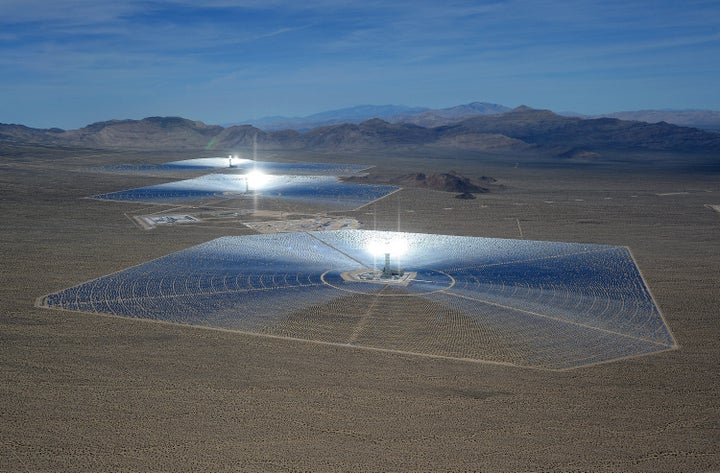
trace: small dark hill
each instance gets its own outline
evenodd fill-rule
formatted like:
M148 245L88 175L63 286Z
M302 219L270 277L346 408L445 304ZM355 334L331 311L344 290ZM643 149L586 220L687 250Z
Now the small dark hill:
M424 173L411 173L398 176L390 176L382 174L370 174L363 176L355 176L344 179L349 182L384 184L389 184L407 188L424 188L439 191L461 193L485 193L490 192L489 188L484 186L491 185L497 181L493 178L484 176L478 179L474 179L462 176L452 171L447 173L438 173L428 175Z
M409 174L392 179L390 182L404 187L418 187L447 192L476 193L484 193L489 191L489 190L470 179L451 172L452 173L443 173L427 175L423 173Z

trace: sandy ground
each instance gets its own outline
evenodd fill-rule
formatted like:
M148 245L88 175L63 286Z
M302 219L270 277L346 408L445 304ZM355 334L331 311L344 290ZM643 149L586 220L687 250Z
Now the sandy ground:
M31 151L3 158L0 168L0 199L2 203L0 295L0 471L448 471L720 471L720 341L718 289L720 282L720 217L705 204L720 202L720 180L717 175L625 169L549 168L481 161L482 156L422 160L404 155L376 157L387 168L469 172L496 177L508 188L467 201L439 192L407 189L356 212L343 213L374 229L621 245L629 246L681 349L561 373L351 349L145 321L34 308L36 297L218 237L254 233L244 226L162 225L149 232L136 227L124 214L139 214L147 205L88 200L84 196L156 183L159 178L93 172L95 163L142 161L137 154ZM301 213L299 208L267 209ZM347 162L369 162L356 155Z

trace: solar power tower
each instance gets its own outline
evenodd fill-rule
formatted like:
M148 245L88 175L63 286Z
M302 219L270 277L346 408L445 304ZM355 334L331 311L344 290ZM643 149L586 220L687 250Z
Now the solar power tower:
M175 322L318 343L467 361L507 364L539 369L562 370L676 349L677 345L628 248L606 245L518 240L359 230L340 230L302 233L265 234L221 238L121 271L38 298L39 307ZM385 261L381 271L376 268L377 257Z

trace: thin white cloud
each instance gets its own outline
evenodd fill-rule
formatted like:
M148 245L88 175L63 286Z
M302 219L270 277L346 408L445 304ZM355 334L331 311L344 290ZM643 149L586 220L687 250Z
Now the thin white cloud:
M50 2L42 0L4 0L0 4L0 22L7 23L30 22L34 23L52 21L60 21L74 24L85 25L114 20L121 16L139 10L141 2L127 1L64 0L60 2Z

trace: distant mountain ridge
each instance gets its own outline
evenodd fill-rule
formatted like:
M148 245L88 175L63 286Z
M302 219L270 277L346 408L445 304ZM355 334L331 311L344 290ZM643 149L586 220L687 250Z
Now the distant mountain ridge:
M327 126L346 123L359 123L374 118L388 119L391 117L409 115L429 110L425 107L411 107L399 105L360 105L351 107L326 111L300 117L272 116L245 120L241 122L229 124L228 126L244 124L250 124L263 129L271 131L286 129L292 129L300 131L304 131L322 126Z
M616 118L624 120L628 120L641 121L651 123L665 122L677 125L698 128L713 131L720 131L720 111L704 110L641 110L639 111L625 111L593 116L593 118L601 117Z
M323 151L352 151L370 149L433 147L457 148L484 151L490 150L515 151L534 149L560 157L589 159L599 156L606 150L645 150L720 153L720 134L666 123L649 123L608 118L586 118L562 116L549 111L522 106L509 111L457 119L446 125L427 127L405 122L393 123L377 118L355 123L347 123L317 127L305 132L291 130L267 131L251 125L223 127L177 117L150 117L140 120L116 120L94 123L78 130L34 129L20 125L0 125L0 143L15 144L28 143L53 146L96 148L229 150L252 147L255 141L260 149L299 149ZM463 116L465 109L443 111L448 116Z
M442 109L432 109L425 107L411 107L399 105L362 105L346 108L322 112L302 117L287 117L279 116L251 119L227 125L231 126L248 123L268 131L287 129L306 131L317 127L348 123L353 123L357 124L374 118L378 118L391 123L412 123L426 127L443 125L464 118L477 115L497 114L506 112L511 109L502 105L480 102L474 102Z
M446 127L447 133L455 132L464 134L491 133L502 135L546 148L559 147L593 150L600 149L634 149L680 151L720 150L720 134L692 128L678 126L663 122L655 123L622 120L613 118L597 118L587 119L561 116L548 110L539 110L522 106L499 116L476 117L465 120L457 124Z
M512 109L503 105L484 102L472 102L451 107L438 109L423 107L411 107L399 105L362 105L346 108L326 111L302 117L287 117L279 116L251 119L236 123L225 125L226 127L244 124L250 124L267 131L275 131L285 129L305 131L320 127L348 123L358 124L377 117L390 123L408 123L428 127L448 125L476 116L497 115L508 112ZM584 118L614 118L651 123L665 122L677 125L702 129L710 131L720 131L720 111L706 110L641 110L637 111L624 111L592 115L570 112L560 113L564 116Z

